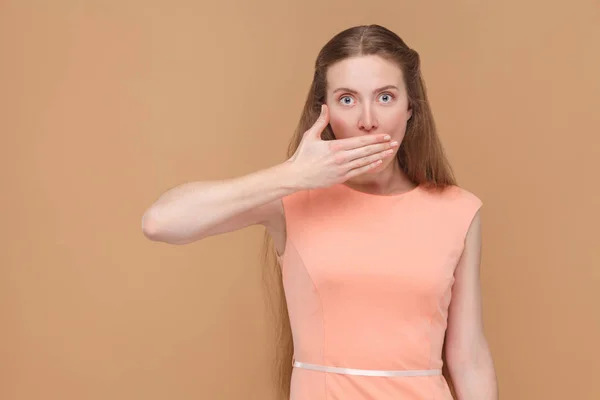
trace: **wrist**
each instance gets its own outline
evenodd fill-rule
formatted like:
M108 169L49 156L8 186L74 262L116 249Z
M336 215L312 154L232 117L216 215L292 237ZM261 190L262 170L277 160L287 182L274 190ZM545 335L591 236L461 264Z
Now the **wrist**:
M299 171L297 165L290 159L274 167L276 168L277 179L282 188L287 192L291 193L309 188L303 183L301 177L301 171Z

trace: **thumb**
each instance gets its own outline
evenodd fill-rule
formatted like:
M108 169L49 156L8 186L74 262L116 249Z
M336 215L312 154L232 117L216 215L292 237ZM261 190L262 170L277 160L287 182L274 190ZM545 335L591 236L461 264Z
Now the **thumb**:
M321 107L321 112L318 118L310 129L312 136L318 139L321 139L321 135L323 131L329 123L329 111L327 105L323 104Z

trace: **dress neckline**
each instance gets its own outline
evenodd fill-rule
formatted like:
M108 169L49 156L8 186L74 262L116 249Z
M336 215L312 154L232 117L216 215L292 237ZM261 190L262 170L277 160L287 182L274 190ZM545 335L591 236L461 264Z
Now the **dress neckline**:
M387 200L404 198L414 194L420 190L421 186L420 183L411 189L401 193L391 194L383 195L385 194L379 194L371 193L360 191L349 186L344 183L339 183L341 184L335 185L341 189L356 196L376 199Z

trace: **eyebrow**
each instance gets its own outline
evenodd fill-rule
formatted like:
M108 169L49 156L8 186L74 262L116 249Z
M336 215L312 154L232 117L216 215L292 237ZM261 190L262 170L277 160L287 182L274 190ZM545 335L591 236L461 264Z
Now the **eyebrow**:
M336 89L332 92L335 93L341 91L349 92L354 94L358 94L359 93L355 90L349 88L341 87ZM374 93L385 90L391 89L395 89L399 91L399 88L393 85L387 85L380 88L374 90L373 93Z

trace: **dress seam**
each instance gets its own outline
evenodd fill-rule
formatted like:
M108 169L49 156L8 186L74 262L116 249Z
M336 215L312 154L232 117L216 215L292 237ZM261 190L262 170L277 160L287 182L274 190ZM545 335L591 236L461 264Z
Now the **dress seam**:
M302 256L295 245L297 255L300 259L305 270L318 297L319 303L321 310L323 330L323 341L322 339L323 347L323 351L322 355L323 359L322 362L325 362L326 355L325 342L326 334L325 323L326 319L324 313L324 309L322 299L318 289L315 284L314 280L308 269L303 257ZM324 386L325 400L329 399L328 392L327 377L327 373L323 372L325 388Z
M431 370L432 368L432 362L433 358L432 351L432 340L433 332L432 323L434 316L435 310L434 313L430 314L429 321L428 319L429 329L429 338L428 342L429 348L428 353L429 351L429 358L428 367L427 369ZM434 400L435 395L435 391L433 394L432 400ZM439 307L439 303L438 301L438 305Z

